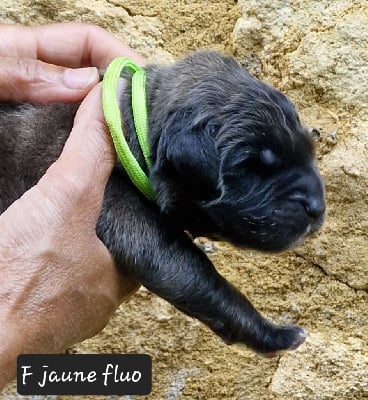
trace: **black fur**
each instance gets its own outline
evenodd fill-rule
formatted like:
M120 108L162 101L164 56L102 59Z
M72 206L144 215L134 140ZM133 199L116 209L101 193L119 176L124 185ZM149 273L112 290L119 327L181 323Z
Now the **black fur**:
M148 66L147 96L152 167L149 173L157 198L157 204L151 203L133 187L119 163L115 168L106 188L104 202L96 232L113 255L119 267L137 279L146 287L192 317L198 318L228 343L243 343L258 352L269 353L296 347L305 340L305 330L292 326L276 326L265 320L244 296L219 274L203 252L195 246L187 233L226 240L237 245L267 251L279 251L293 246L320 227L324 216L324 187L314 163L312 142L305 128L301 125L294 107L284 95L252 77L233 60L213 52L195 52L170 67ZM47 168L59 155L70 130L77 105L55 104L41 107L21 104L0 104L0 212L5 209L40 178ZM144 168L144 163L133 128L130 104L130 91L126 90L121 99L125 129L130 146Z

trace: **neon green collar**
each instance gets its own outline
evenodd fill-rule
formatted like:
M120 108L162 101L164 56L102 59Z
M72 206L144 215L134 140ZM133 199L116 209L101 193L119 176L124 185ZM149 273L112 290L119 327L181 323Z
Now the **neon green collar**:
M145 90L146 72L130 59L122 57L118 57L110 63L105 72L103 80L102 99L103 112L119 159L121 163L131 180L142 193L151 201L155 201L155 195L149 179L140 166L130 149L126 141L122 128L122 121L117 96L117 84L125 68L133 74L132 79L132 106L134 123L138 140L148 168L151 169L150 150L148 140L148 122L146 102L146 94Z

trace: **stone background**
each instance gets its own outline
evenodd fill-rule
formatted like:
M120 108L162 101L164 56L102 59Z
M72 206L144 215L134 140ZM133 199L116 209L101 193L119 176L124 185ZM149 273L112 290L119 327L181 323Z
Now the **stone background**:
M248 251L239 251L223 243L208 244L213 251L210 255L218 269L242 290L265 315L277 322L296 322L308 329L310 337L300 349L273 360L265 360L240 347L227 347L199 323L184 316L162 300L142 289L127 303L123 304L111 322L101 334L73 348L69 352L120 352L149 353L153 359L153 393L146 399L203 399L270 400L293 399L368 399L368 274L367 270L368 202L368 2L364 0L216 0L211 2L203 0L34 0L1 0L0 22L34 24L56 21L79 21L92 22L108 29L121 39L152 60L169 61L196 48L213 48L234 56L255 75L287 93L296 104L305 123L316 130L319 165L326 180L328 215L323 231L300 248L282 255L268 256ZM5 399L19 398L10 384L0 396Z

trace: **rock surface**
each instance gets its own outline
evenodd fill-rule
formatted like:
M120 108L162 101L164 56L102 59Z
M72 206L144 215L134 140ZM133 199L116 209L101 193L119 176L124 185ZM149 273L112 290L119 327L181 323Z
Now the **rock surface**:
M286 354L275 360L265 360L240 347L227 347L199 323L184 316L162 300L142 289L129 302L122 305L106 329L95 337L68 351L73 352L119 352L148 353L153 357L153 391L149 399L235 399L239 400L288 399L368 399L368 271L368 112L368 3L360 0L300 0L296 1L274 0L208 1L158 0L154 2L122 0L44 0L26 1L3 0L0 12L0 21L32 24L56 21L82 21L95 23L108 29L152 60L168 61L193 49L207 47L233 54L258 77L283 90L297 105L304 122L314 130L317 138L316 149L320 167L326 180L328 215L324 228L320 234L295 251L280 255L267 256L248 251L239 251L224 243L216 243L215 248L204 241L200 244L206 249L216 249L208 253L221 273L246 293L263 313L276 322L291 322L300 324L311 332L307 341L298 351ZM3 398L17 398L11 385L2 394Z

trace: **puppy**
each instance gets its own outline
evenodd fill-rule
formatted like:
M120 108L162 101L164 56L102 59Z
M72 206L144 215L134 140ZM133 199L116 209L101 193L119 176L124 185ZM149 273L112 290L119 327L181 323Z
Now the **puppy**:
M315 165L311 138L300 122L295 108L283 94L252 77L232 59L210 51L193 53L169 67L147 66L147 101L149 112L149 136L152 166L148 172L135 134L132 118L130 83L121 98L125 134L133 153L149 176L157 198L156 204L149 201L133 186L119 162L115 167L106 188L103 205L96 232L112 254L118 267L186 314L203 322L227 343L243 343L257 352L272 355L278 351L297 348L305 339L307 333L298 326L277 326L263 318L246 297L220 275L206 256L192 241L191 237L202 236L229 241L237 246L273 252L286 249L300 243L308 235L318 230L323 222L325 208L323 183ZM39 180L49 166L60 154L72 125L77 104L55 104L44 106L2 103L0 107L0 213Z

